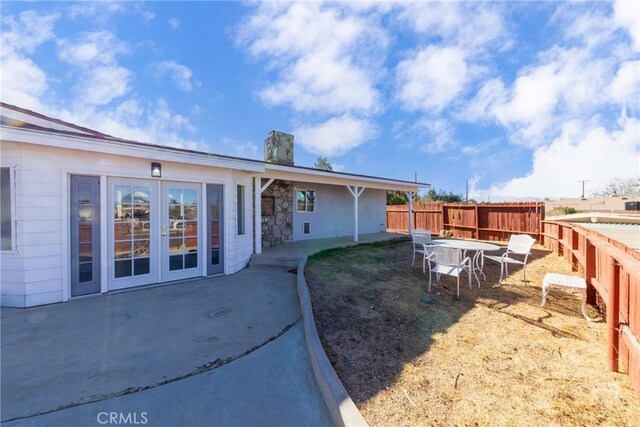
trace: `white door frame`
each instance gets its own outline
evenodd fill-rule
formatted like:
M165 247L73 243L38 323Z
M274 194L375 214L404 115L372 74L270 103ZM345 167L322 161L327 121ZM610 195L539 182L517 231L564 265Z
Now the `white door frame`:
M161 187L160 208L161 212L159 228L160 234L160 282L166 282L185 279L202 276L205 268L202 261L202 255L205 249L205 243L203 237L203 224L202 183L184 182L162 181L160 187ZM170 232L170 228L176 224L169 224L168 193L169 188L175 188L173 187L194 190L198 193L196 194L197 210L197 228L196 238L198 239L197 248L198 254L196 257L197 263L197 267L188 269L170 270L169 254Z
M107 180L108 184L107 195L107 226L108 242L106 255L108 267L108 291L116 290L157 283L160 281L160 267L159 226L161 202L157 197L158 193L157 189L159 186L158 181L146 179L110 177ZM150 205L150 257L149 274L137 276L130 276L122 278L115 278L114 241L113 192L116 185L121 185L144 186L149 187Z

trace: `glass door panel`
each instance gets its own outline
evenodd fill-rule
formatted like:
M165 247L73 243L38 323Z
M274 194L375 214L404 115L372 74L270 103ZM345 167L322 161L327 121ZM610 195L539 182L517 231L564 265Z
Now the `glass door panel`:
M125 185L115 185L113 197L114 205L114 248L115 278L120 278L150 274L151 241L150 230L151 187L147 186Z
M71 204L70 209L71 217L71 297L101 292L100 282L99 229L100 200L99 177L85 176L71 176Z
M154 213L157 190L157 183L138 180L112 179L110 183L109 202L111 206L109 254L110 258L110 289L117 289L159 282L157 268L153 268L155 258L154 249L157 239L153 232L153 221L157 221Z
M193 184L173 183L163 183L163 219L162 223L163 267L163 281L175 280L201 275L199 256L199 187Z
M207 243L208 259L207 273L212 274L223 273L223 186L219 185L207 185L207 205L208 239Z

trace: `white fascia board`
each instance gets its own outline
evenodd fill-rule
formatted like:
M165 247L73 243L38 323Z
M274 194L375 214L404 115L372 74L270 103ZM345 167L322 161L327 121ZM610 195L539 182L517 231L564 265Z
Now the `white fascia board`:
M416 191L420 188L430 188L430 184L405 182L381 178L371 177L366 177L341 173L338 174L324 171L307 169L302 169L280 165L272 165L266 164L263 178L273 178L292 181L306 182L333 185L348 185L378 189L387 190Z
M22 143L93 152L141 158L157 161L163 161L239 170L251 173L262 173L265 169L263 163L234 159L222 158L204 154L184 152L174 149L157 146L134 145L125 141L102 140L89 137L65 135L29 129L12 128L2 126L0 136L1 140Z

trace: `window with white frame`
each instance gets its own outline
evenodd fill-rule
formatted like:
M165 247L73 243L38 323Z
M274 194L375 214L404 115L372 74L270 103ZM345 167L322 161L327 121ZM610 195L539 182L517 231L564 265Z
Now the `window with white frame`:
M237 234L238 236L246 234L245 233L245 185L237 185Z
M13 228L13 195L11 173L11 168L7 167L0 167L0 231L1 239L0 250L5 251L9 251L13 250L14 243Z
M297 212L314 212L316 203L315 198L315 190L296 190L296 196Z

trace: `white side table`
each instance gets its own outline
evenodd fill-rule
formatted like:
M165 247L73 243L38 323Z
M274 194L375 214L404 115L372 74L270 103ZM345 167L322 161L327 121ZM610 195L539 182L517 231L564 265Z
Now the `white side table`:
M586 320L591 321L593 320L586 314L586 293L587 287L586 282L583 278L555 273L547 273L543 279L542 289L543 297L541 307L545 306L548 290L551 285L561 286L581 289L582 297L582 313Z

